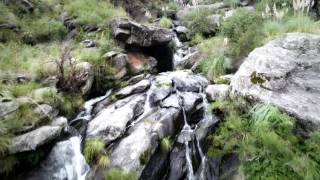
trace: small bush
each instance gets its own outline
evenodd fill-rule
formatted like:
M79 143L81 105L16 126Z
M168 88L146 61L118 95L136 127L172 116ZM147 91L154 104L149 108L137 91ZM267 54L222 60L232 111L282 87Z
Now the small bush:
M88 139L90 140L86 140L84 151L84 156L87 161L91 164L94 164L104 153L104 144L101 140L97 139ZM103 164L105 163L105 159L104 156L102 160L104 162L100 163Z
M164 16L160 19L160 23L159 21L161 27L166 28L171 28L172 27L172 23L171 19L168 18Z
M5 126L4 123L0 123L1 132L0 133L1 137L0 135L0 157L3 157L7 153L9 145L10 145L11 141L11 137L5 132L7 131Z
M161 151L165 153L165 152L169 152L171 148L172 143L169 137L165 137L161 139L160 146Z
M240 8L236 11L234 15L226 20L222 25L221 34L229 39L230 43L230 54L234 57L240 57L240 58L245 56L256 47L260 45L262 40L263 35L261 30L262 22L262 17L256 13L245 9Z
M212 27L208 18L207 18L211 13L211 11L207 9L199 9L201 8L193 10L192 11L182 19L182 24L190 29L190 34L191 36L195 36L196 34L200 34L204 35L208 34L212 31Z
M114 168L112 169L111 169L107 171L106 171L104 179L107 180L137 180L138 178L136 174L136 173L123 170Z
M201 70L205 75L206 73L207 78L213 81L214 81L220 77L220 76L224 75L226 70L225 61L225 57L223 56L219 56L217 57L213 56L203 61L203 62L200 66Z
M109 163L109 159L108 156L104 155L101 155L98 161L98 164L97 164L99 167L106 168Z

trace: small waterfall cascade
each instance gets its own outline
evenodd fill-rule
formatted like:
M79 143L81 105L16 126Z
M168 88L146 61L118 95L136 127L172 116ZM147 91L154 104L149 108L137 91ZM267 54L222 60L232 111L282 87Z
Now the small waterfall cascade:
M80 132L73 132L77 129L71 127L76 123L82 121L90 121L92 118L92 111L95 104L103 100L112 94L110 90L103 96L92 99L87 101L83 106L84 110L80 112L76 118L69 122L69 126L64 130L76 135L72 135L68 139L56 143L48 156L44 161L39 171L35 175L36 179L57 179L80 180L85 180L87 173L91 170L85 159L81 151L82 137Z
M193 54L194 56L197 52L196 48L188 47L187 47L182 43L178 37L179 36L175 33L174 39L173 40L176 45L177 48L173 56L173 61L174 69L184 69L183 66L183 65L188 59L192 58Z
M74 156L72 157L73 167L75 171L77 179L80 180L85 180L86 176L86 175L89 171L90 170L89 166L86 162L81 152L81 138L79 137L73 137L69 139L70 142L73 150ZM71 172L67 172L68 175Z
M89 171L90 170L89 166L86 162L82 153L81 152L82 137L83 136L79 135L78 136L74 136L69 139L74 154L72 157L72 167L76 174L77 180L85 180L86 175ZM76 118L69 123L70 127L74 122L80 121L78 120L86 121L90 121L92 118L92 111L94 107L94 105L110 96L112 92L112 90L108 90L105 95L91 99L85 102L84 107L83 105L84 110L79 113ZM67 168L67 174L68 174L72 171ZM69 178L67 179L71 179L73 178Z
M55 144L55 145L51 151L48 156L41 165L40 169L35 172L32 177L29 177L25 179L57 179L80 180L85 180L85 178L90 169L89 165L86 162L84 157L81 152L81 136L74 136L66 140L62 141Z
M207 100L206 96L201 87L199 89L200 95L202 98L202 103L198 105L200 105L203 110L203 117L193 129L188 123L187 116L185 110L183 106L183 102L179 102L182 109L184 124L179 137L179 142L183 142L185 146L185 154L187 166L187 180L206 180L205 174L206 168L207 158L201 146L200 141L205 138L205 137L208 132L209 127L213 125L217 121L210 115L209 110L209 104ZM199 166L196 172L193 170L195 169L193 165L192 159L192 152L197 151L201 159L201 161ZM190 146L194 139L195 146ZM180 92L176 91L179 97L180 97ZM180 100L183 98L179 98Z
M92 118L92 112L94 105L110 96L112 92L112 90L109 90L105 95L91 99L85 102L85 103L83 107L84 110L79 113L75 119L70 122L70 124L71 124L76 121L81 120L90 121Z

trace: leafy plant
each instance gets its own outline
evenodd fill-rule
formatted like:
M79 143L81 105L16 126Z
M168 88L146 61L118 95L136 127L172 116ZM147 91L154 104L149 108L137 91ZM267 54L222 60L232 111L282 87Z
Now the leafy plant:
M160 148L162 152L169 152L171 148L172 144L172 143L169 137L164 137L163 139L162 137L160 144Z
M211 11L207 9L202 8L198 8L193 10L184 17L182 19L182 24L190 29L190 34L191 36L195 36L196 34L200 34L204 35L209 34L212 30L212 26L208 18L207 18L211 13Z
M214 57L209 57L208 59L204 60L200 67L201 67L201 71L205 74L206 74L207 78L213 81L214 81L220 77L220 76L225 74L226 66L225 58L224 56L220 56L216 57L212 56Z
M94 164L96 160L97 160L102 157L104 159L100 159L102 165L106 164L106 158L104 157L103 156L105 152L104 149L104 144L101 140L97 139L88 139L90 140L86 140L84 151L84 156L87 161L91 164Z
M221 34L229 39L230 45L230 53L233 57L240 58L245 56L252 50L256 47L260 45L262 40L263 35L261 29L262 21L262 17L255 12L240 8L241 9L237 9L234 15L226 20L222 25L221 30Z
M160 23L159 21L161 27L166 28L171 28L172 27L172 23L171 19L168 18L164 16L160 19Z

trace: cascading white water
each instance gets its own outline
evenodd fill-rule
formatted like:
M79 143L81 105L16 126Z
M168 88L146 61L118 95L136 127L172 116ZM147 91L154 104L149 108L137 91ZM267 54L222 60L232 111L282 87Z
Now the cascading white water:
M84 110L78 114L76 118L69 123L72 123L74 121L80 120L78 119L90 121L92 118L92 110L95 104L103 100L111 95L112 91L113 90L109 90L104 96L97 97L89 100L85 102L84 107L83 105Z
M204 110L204 114L203 117L202 122L206 124L211 124L213 123L213 119L212 118L209 114L209 104L206 97L205 92L204 94L203 90L201 86L199 89L200 94L202 98L202 105ZM198 149L201 159L200 170L201 170L199 178L199 180L203 180L205 179L205 175L206 163L207 159L203 152L202 148L201 148L199 139L196 136L197 145Z
M144 106L144 111L142 115L140 115L140 117L131 123L128 127L129 128L133 126L137 123L145 118L151 114L154 110L151 105L150 102L150 97L153 91L153 90L157 88L155 84L152 84L148 91L147 90L146 96L146 100Z
M193 180L195 179L192 163L191 156L190 152L189 143L188 141L185 141L186 153L186 157L188 168L188 180Z
M200 142L200 138L203 138L203 134L199 135L199 139L197 136L196 131L201 131L201 128L197 125L193 130L188 123L185 110L183 106L183 102L180 102L180 103L182 110L184 122L184 124L183 128L181 132L181 136L184 139L180 139L180 142L184 142L186 151L185 154L187 164L188 174L188 180L193 180L197 179L201 180L205 180L205 172L207 159L201 147ZM196 147L198 150L199 154L201 158L201 163L199 168L200 172L201 173L196 176L195 176L191 155L191 148L189 147L189 143L194 137L196 142ZM208 111L208 109L209 105L205 95L202 90L202 87L199 88L202 99L202 107L204 111L203 118L199 123L201 123L203 127L206 127L212 125L214 121L213 120ZM181 97L180 92L176 91L179 97Z
M196 138L198 150L201 158L201 165L200 163L201 170L199 180L203 180L206 178L204 177L206 162L206 156L204 154L200 145L200 141L197 139Z
M187 163L188 172L188 180L194 180L195 178L194 173L191 156L191 151L189 146L189 142L190 140L191 142L194 131L191 128L187 121L186 113L184 108L183 105L182 98L180 93L177 89L176 92L178 96L180 101L179 103L181 107L183 115L184 123L183 129L181 131L182 138L180 141L184 142L185 146L185 155Z
M173 61L174 69L184 69L183 67L185 62L193 56L198 53L197 51L193 50L194 51L190 50L193 48L189 47L185 47L183 43L181 42L177 36L177 34L175 34L174 41L176 45L177 49L174 54L173 57Z
M77 180L85 180L86 176L86 175L89 171L88 165L85 160L81 152L81 138L79 137L73 137L69 139L71 143L74 154L73 159L72 157L73 167L74 165L73 169L75 170L76 174ZM73 172L68 172L68 174L71 173Z
M78 180L85 180L85 178L90 169L88 164L86 162L84 157L81 152L81 138L78 136L74 136L66 140L62 141L55 144L48 156L41 165L41 168L33 175L35 176L27 179L57 179Z

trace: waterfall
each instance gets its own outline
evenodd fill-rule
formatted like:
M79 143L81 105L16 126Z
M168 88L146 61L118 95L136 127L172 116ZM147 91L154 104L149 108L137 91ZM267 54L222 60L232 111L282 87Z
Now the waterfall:
M83 105L84 110L79 113L76 118L72 120L69 124L72 124L77 121L82 120L90 121L92 118L92 111L95 104L105 99L111 95L112 91L113 90L109 90L104 96L97 97L89 100L85 102L84 107Z
M51 151L48 156L41 165L40 169L35 172L31 177L27 177L26 179L56 179L79 180L85 180L85 178L90 169L83 156L81 152L81 138L78 136L74 136L66 140L56 143Z
M188 141L185 141L186 153L186 157L188 169L188 180L193 180L195 179L194 175L192 162L191 158L189 145Z
M200 141L196 138L198 150L201 158L201 162L200 166L201 170L199 180L203 180L205 179L204 175L206 166L206 156L204 154L200 145Z
M146 96L146 100L144 106L144 110L142 114L142 115L139 116L139 118L132 122L128 127L129 128L134 126L135 124L144 119L148 116L153 112L154 112L154 107L153 109L150 103L150 97L154 89L155 89L158 87L154 84L152 84L149 90L147 91Z
M74 155L72 159L73 164L76 174L77 180L85 180L86 176L86 175L89 171L89 169L88 165L85 160L81 152L81 141L80 137L73 137L69 139L71 143L72 148L74 153ZM69 175L69 172L68 173Z

